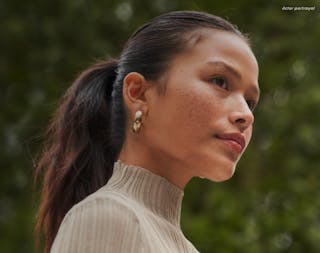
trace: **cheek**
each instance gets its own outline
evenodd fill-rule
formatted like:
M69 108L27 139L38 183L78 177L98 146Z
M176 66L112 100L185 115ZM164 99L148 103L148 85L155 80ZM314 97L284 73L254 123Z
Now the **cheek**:
M247 147L250 141L252 136L253 126L252 125L248 127L245 132L245 136L247 145Z
M208 127L209 114L211 114L208 110L209 107L208 98L204 96L201 92L189 89L185 86L184 89L170 89L165 97L160 97L157 101L153 100L152 106L146 122L145 132L149 146L156 147L163 149L174 154L187 152L187 149L199 144L199 139Z
M181 82L178 87L168 89L165 97L161 97L153 100L147 120L145 129L146 139L149 147L159 149L163 152L175 156L180 159L190 159L200 152L200 147L207 147L208 141L215 130L216 123L223 118L223 113L221 108L223 108L222 99L214 92L210 86L198 81L188 82Z
M210 125L217 119L219 112L218 113L219 104L218 100L212 96L212 90L211 95L209 89L202 88L196 88L192 89L186 89L180 92L178 98L173 102L174 104L175 111L173 116L173 120L179 125L180 125L181 131L189 132L190 136L198 135L207 131L210 129Z

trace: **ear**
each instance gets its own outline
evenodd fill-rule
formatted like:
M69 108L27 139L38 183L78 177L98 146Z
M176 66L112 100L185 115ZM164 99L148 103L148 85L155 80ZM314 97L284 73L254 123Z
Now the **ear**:
M145 115L147 114L148 107L145 94L146 91L149 86L147 81L144 77L144 76L137 72L129 72L125 77L123 81L123 96L125 104L133 115L138 110L142 110Z

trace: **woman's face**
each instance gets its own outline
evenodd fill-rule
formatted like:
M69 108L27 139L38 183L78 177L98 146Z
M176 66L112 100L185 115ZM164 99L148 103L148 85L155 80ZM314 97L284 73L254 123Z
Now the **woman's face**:
M148 113L144 123L143 133L146 137L148 150L154 155L155 162L167 170L167 177L171 177L175 182L179 176L182 181L176 184L183 184L183 178L202 177L215 181L224 181L233 175L235 167L251 138L254 118L252 111L259 100L258 75L258 65L255 57L245 41L238 36L229 32L206 29L204 36L192 47L174 58L165 76L166 94L162 96L153 96L148 102Z

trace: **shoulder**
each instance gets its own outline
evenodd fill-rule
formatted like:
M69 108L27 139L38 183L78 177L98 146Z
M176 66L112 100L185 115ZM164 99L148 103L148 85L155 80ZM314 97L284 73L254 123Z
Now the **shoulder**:
M130 219L134 222L138 224L138 219L134 207L130 204L130 200L118 193L114 192L96 192L77 204L73 207L68 212L63 220L62 224L68 222L69 219L80 218L84 220L102 220L107 220L111 218L112 222L117 221L117 217L121 220L126 219Z
M73 207L66 215L61 224L53 245L51 252L138 252L142 252L142 247L141 228L136 213L129 204L127 204L124 197L115 193L108 194L98 192L90 196Z

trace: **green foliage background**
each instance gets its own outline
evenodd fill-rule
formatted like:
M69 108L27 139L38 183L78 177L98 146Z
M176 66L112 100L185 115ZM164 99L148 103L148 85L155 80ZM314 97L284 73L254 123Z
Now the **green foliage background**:
M231 1L195 0L191 1L173 0L109 0L99 1L79 0L27 1L9 0L0 2L0 111L0 136L0 252L35 252L33 235L36 201L32 176L34 159L41 145L39 138L58 103L61 96L77 74L97 58L117 57L124 42L137 27L153 17L167 11L184 9L206 11L225 17L238 25L242 31L250 33L254 50L260 66L261 101L256 113L255 129L253 139L233 178L225 183L215 183L194 178L186 188L182 214L182 226L185 234L202 253L241 253L320 252L320 192L319 188L320 170L320 130L320 73L320 22L319 1L255 1L251 0ZM315 11L283 11L282 6L316 6Z

